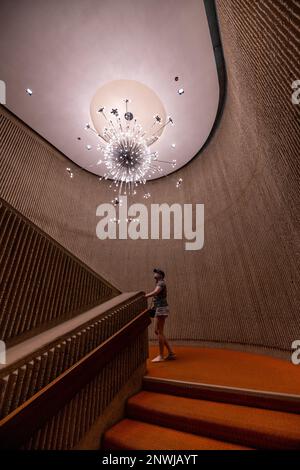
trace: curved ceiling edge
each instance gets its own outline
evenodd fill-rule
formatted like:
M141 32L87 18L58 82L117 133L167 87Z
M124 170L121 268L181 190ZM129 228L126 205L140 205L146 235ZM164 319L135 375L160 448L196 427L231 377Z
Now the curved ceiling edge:
M164 179L177 173L190 164L204 151L209 144L219 126L223 113L226 101L227 83L227 78L226 65L223 50L219 26L219 23L216 9L215 0L203 0L206 12L213 47L219 83L219 102L215 120L208 137L205 142L191 159L181 167L176 169L170 174L164 175L152 181L153 182Z

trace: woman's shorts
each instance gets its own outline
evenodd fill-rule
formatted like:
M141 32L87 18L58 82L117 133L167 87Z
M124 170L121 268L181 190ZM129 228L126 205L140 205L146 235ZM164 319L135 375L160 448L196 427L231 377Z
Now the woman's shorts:
M163 316L167 317L169 314L169 307L167 306L163 306L165 307L157 307L156 310L155 317L162 316Z

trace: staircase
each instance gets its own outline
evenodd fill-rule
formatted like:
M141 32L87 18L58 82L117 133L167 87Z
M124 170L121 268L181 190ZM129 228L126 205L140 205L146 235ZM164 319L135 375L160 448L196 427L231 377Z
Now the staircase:
M191 398L193 390L193 384L188 384L188 388L178 387L177 381L170 381L169 388L169 393L160 393L164 388L164 381L157 380L154 384L145 377L142 391L128 399L125 418L116 424L104 434L102 448L109 450L123 449L130 450L197 450L288 449L300 449L300 414L263 408L255 406L255 397L250 400L248 406L236 404L239 395L242 402L244 394L242 389L236 389L233 402L231 393L222 397L222 402L217 400L213 388L207 389L205 399L199 398ZM279 406L283 408L283 397ZM193 395L197 395L197 386ZM291 406L287 401L287 408ZM250 390L245 390L246 395Z

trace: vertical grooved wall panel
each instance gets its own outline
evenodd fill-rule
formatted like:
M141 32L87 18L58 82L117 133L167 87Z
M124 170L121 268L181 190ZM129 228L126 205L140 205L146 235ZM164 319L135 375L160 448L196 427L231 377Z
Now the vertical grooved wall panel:
M1 262L0 267L1 290L0 295L0 338L8 342L15 340L26 332L36 333L38 329L45 329L55 322L60 322L109 299L116 295L117 291L106 283L96 274L83 265L2 200L0 200L0 226L1 230L0 253Z

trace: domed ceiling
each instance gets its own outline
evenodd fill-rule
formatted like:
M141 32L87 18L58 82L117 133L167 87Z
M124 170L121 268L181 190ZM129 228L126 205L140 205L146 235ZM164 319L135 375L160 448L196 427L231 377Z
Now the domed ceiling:
M161 169L148 177L154 179L171 173L191 160L206 142L215 120L219 102L219 85L214 53L204 4L202 0L113 0L109 1L89 0L53 0L46 2L35 0L1 0L0 56L0 79L6 82L6 107L24 121L79 166L97 175L103 176L105 170L99 150L99 137L104 125L100 109L104 108L110 120L116 111L123 116L127 109L143 128L151 130L153 125L165 124L171 116L172 123L158 130L158 139L151 146L151 151L158 153ZM93 134L84 129L88 122L97 131Z

